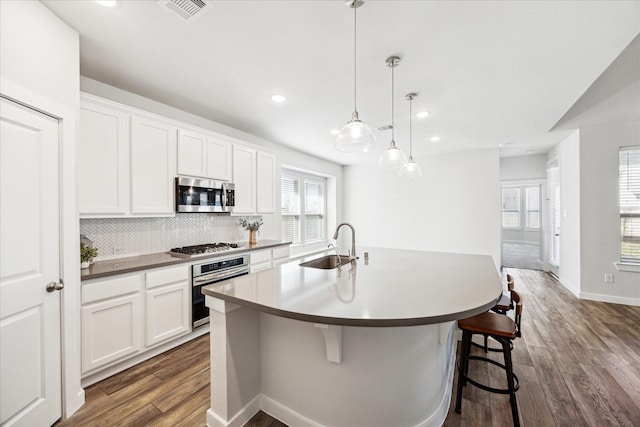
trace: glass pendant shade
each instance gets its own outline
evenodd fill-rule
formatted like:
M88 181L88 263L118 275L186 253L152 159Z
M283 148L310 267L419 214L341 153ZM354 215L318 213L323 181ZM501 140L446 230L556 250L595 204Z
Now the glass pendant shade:
M422 176L421 168L418 164L414 162L412 158L410 157L408 162L401 167L399 171L399 176L409 179L414 179Z
M353 118L343 127L337 135L336 138L335 148L339 151L346 152L366 152L372 150L375 146L375 136L369 126L358 119L357 112L354 112Z
M380 157L378 162L378 166L383 169L396 170L408 162L405 155L396 145L392 139L390 147L386 149Z

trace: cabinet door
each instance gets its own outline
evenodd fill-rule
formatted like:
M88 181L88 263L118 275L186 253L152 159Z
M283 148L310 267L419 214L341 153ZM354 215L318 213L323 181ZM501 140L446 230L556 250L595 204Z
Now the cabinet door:
M138 293L130 295L119 297L83 306L82 311L82 373L88 372L124 357L138 352L140 345L140 297Z
M232 161L232 144L229 142L212 136L208 136L206 144L206 169L207 177L214 179L225 181L231 181L232 175Z
M235 185L235 202L234 213L239 214L251 214L255 213L255 168L256 150L238 145L234 145L233 150L233 181Z
M146 346L148 347L179 335L190 332L189 311L190 289L188 280L183 282L151 289L146 291Z
M258 214L275 213L275 157L274 155L258 151L256 159L256 210Z
M170 124L155 120L133 116L131 124L131 214L156 214L171 215L175 214L174 192L173 185L176 172L176 140L177 128Z
M81 104L79 122L79 137L77 162L79 210L80 215L94 216L117 216L127 214L129 209L129 116L121 111L98 105L83 100Z
M178 131L177 154L177 174L198 177L207 177L206 171L205 158L207 135L200 133L181 129Z

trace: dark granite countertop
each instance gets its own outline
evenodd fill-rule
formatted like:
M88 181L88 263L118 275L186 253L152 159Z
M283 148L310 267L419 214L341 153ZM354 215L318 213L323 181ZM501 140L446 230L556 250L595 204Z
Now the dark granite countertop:
M292 243L278 240L262 240L254 244L243 243L238 248L222 253L214 253L207 255L189 258L187 257L179 257L166 253L158 253L93 262L88 269L81 269L81 280L83 281L115 275L177 264L199 262L209 259L239 253L271 248L290 244Z

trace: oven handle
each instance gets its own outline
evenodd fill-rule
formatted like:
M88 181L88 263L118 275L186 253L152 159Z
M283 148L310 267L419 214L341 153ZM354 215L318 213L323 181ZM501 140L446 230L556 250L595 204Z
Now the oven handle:
M196 277L193 280L194 286L201 283L208 282L212 281L217 279L222 280L228 276L237 275L235 274L240 273L249 272L249 266L242 266L234 268L226 269L221 272L218 272Z

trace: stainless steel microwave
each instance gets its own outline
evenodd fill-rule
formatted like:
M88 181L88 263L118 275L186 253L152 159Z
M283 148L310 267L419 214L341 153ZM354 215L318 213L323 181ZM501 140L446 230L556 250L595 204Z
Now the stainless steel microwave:
M216 213L228 213L232 212L235 204L235 187L233 183L198 178L184 177L176 177L176 212L182 213L193 212Z

